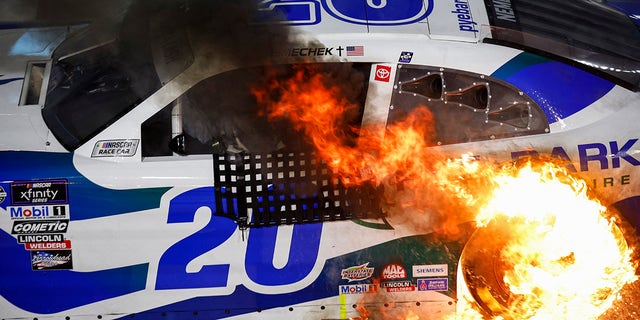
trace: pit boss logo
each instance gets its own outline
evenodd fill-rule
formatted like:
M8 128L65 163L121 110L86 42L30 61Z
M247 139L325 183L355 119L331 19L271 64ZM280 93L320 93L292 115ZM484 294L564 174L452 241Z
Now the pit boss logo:
M38 181L31 181L15 182L11 184L11 201L13 205L25 205L40 204L44 205L49 204L64 204L68 202L67 195L67 180L60 180Z
M116 140L103 140L96 142L96 143L93 149L91 157L129 157L135 155L139 144L139 139L120 139Z
M406 278L406 269L402 266L398 264L391 264L389 265L388 265L382 270L381 277L383 280L387 280L402 279Z
M368 267L369 262L358 266L355 266L344 269L341 270L341 276L343 280L348 280L349 282L365 280L369 278L373 275L374 269L373 267Z

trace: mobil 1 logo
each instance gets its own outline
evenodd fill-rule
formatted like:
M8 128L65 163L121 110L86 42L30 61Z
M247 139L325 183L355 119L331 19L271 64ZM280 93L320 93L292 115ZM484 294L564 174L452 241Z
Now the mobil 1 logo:
M16 206L23 205L33 205L64 204L68 204L67 189L67 181L63 179L57 180L27 181L19 181L11 183L11 203Z
M8 206L7 209L12 220L25 220L48 219L69 219L69 205L38 205L36 206Z

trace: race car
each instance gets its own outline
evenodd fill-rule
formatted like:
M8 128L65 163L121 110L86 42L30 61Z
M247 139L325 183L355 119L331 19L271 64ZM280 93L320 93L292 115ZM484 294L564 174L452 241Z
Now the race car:
M198 319L345 319L357 317L382 319L409 311L433 319L445 319L459 312L460 257L475 228L469 219L456 221L457 235L443 238L440 223L450 214L443 206L426 217L393 214L388 207L390 186L370 181L357 186L336 178L330 160L316 157L323 152L295 122L264 114L265 101L280 100L290 92L303 96L294 85L318 86L313 75L324 74L322 84L339 89L341 101L352 107L337 117L339 141L349 146L358 144L363 128L376 127L379 138L417 109L426 108L433 122L428 149L453 158L470 151L478 161L507 162L538 156L563 162L568 170L583 177L590 188L632 228L626 240L633 244L640 194L637 181L640 66L640 5L637 1L543 0L390 0L171 1L132 0L110 5L69 1L59 8L44 1L34 2L33 16L4 17L0 23L0 129L0 247L5 259L0 266L0 319ZM501 314L476 291L479 310L489 317Z

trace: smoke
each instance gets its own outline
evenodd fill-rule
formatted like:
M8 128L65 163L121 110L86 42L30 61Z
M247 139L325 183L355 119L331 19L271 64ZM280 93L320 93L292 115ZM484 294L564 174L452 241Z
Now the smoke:
M191 89L177 101L182 105L184 133L189 137L186 148L194 147L199 150L261 153L274 151L282 146L284 138L277 132L282 130L262 116L258 105L250 92L250 86L261 82L265 75L266 67L275 70L273 54L293 45L297 34L292 28L274 22L281 19L277 12L267 14L259 9L256 1L193 0L189 1L166 1L138 0L131 7L129 18L124 22L141 26L127 29L140 30L148 28L147 33L151 35L150 44L153 54L155 68L160 82L166 83L190 66L196 60L205 61L224 72L203 81ZM131 34L122 34L123 37L132 38Z

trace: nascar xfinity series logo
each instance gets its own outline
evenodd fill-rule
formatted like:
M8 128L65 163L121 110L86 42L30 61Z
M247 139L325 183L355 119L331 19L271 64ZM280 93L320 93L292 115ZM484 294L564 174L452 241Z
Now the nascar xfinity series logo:
M62 204L67 203L67 180L50 180L48 181L35 181L15 182L11 184L11 200L12 204L17 205L44 204Z

